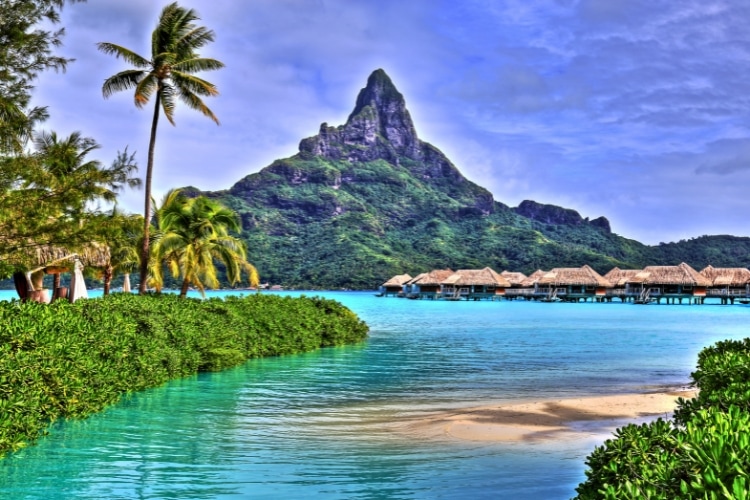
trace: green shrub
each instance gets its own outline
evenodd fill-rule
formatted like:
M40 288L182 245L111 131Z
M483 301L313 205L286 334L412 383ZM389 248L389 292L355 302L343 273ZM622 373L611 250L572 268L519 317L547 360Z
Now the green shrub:
M45 432L46 427L57 418L82 418L118 401L123 394L160 385L169 380L203 371L219 370L240 364L249 358L305 352L319 348L363 341L368 327L350 311L335 301L319 298L293 298L257 294L208 300L182 299L175 295L146 295L115 294L101 299L80 301L73 304L61 301L49 305L0 301L0 455L21 448Z
M689 499L750 499L750 338L740 341L724 341L703 350L699 355L697 369L691 376L699 391L697 397L687 400L679 398L673 421L662 420L638 426L630 425L616 431L615 436L596 449L587 459L587 480L577 488L579 499L620 498Z

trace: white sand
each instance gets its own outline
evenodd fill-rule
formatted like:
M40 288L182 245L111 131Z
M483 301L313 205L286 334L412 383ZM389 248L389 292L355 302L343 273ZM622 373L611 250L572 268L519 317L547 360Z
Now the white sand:
M608 432L629 422L640 422L645 419L671 416L678 397L692 398L696 391L678 391L642 394L628 394L551 400L472 407L430 414L405 421L396 426L396 432L423 438L444 438L466 441L502 441L507 442L573 438Z

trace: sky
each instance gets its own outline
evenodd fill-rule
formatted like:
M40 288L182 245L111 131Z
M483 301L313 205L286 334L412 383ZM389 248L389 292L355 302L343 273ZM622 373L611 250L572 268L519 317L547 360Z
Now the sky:
M182 0L179 5L197 10L201 24L215 32L216 40L202 50L203 55L221 60L227 67L199 75L217 85L221 95L205 100L221 122L219 126L193 110L178 106L174 127L162 119L157 135L153 192L158 201L169 188L191 185L210 191L230 188L237 181L279 159L296 154L300 140L316 134L323 121L334 126L344 124L371 72L382 67L403 95L420 138L442 150L466 177L491 191L495 199L512 207L527 199L574 209L586 218L608 217L614 233L652 245L716 233L749 236L750 195L750 3L736 0ZM130 90L104 100L100 88L106 78L130 66L96 50L96 42L111 42L148 56L150 35L167 0L91 0L66 6L61 21L67 32L59 54L76 59L65 73L46 72L39 78L33 104L47 106L51 117L42 127L62 135L78 131L102 145L95 156L108 165L123 148L136 152L141 174L145 174L152 105L137 110ZM120 206L130 212L143 212L143 190L123 194Z

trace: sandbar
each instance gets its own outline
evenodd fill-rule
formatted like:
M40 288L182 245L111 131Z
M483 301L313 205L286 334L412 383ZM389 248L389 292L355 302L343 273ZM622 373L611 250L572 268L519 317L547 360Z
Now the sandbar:
M697 391L684 389L658 392L593 396L521 402L504 403L455 409L416 416L400 423L395 431L423 439L442 439L483 442L522 442L565 439L578 439L590 436L601 436L629 423L640 423L661 417L669 419L676 406L677 398L693 398Z

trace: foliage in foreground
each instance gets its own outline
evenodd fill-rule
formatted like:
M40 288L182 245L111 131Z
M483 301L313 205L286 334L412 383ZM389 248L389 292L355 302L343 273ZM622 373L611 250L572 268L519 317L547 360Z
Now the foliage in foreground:
M576 488L580 499L639 499L644 498L663 499L690 498L750 500L750 338L742 341L724 341L703 350L699 355L698 368L692 375L693 381L700 391L698 396L689 400L680 399L672 421L660 419L649 424L637 425L632 424L617 430L614 439L608 440L587 458L587 480Z
M62 300L46 306L36 303L0 302L0 382L0 455L20 449L43 433L49 424L59 418L82 418L118 401L123 394L160 385L169 380L205 371L220 370L237 365L250 358L296 353L361 341L366 337L367 327L354 313L335 301L319 298L296 298L260 295L203 300L183 299L173 296L115 294L101 299L77 301L74 305Z

